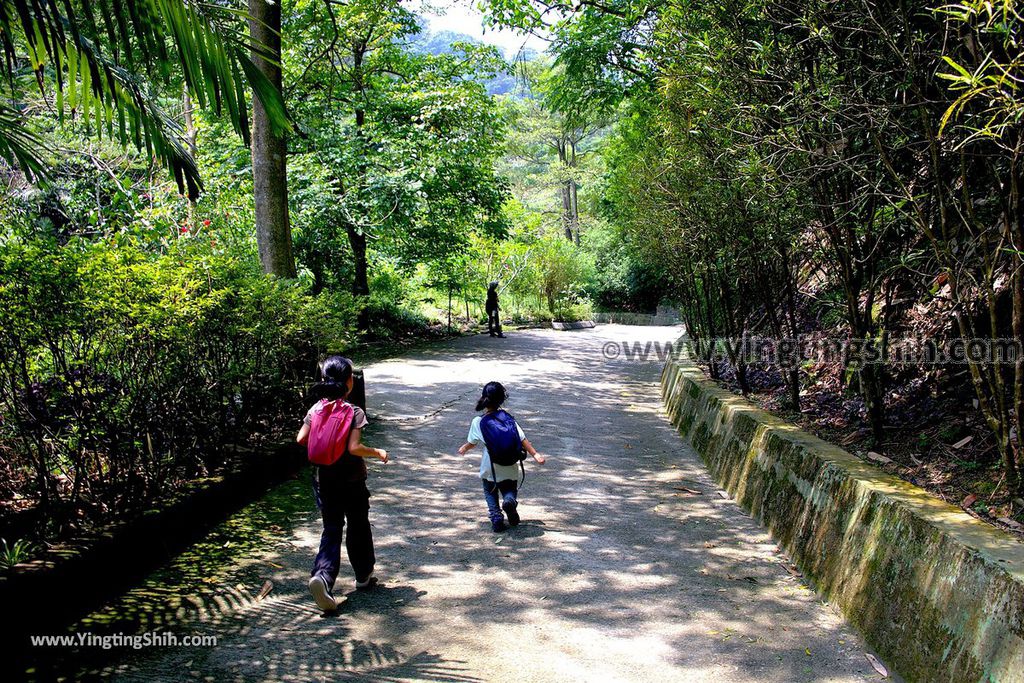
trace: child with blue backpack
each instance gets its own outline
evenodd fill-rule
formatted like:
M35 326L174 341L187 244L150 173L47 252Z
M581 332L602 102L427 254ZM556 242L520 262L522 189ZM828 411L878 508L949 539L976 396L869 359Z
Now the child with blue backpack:
M354 386L352 362L341 356L329 356L320 365L322 380L314 389L322 398L307 411L296 442L307 446L308 458L314 466L313 489L317 506L321 512L323 527L320 545L310 576L308 587L317 605L326 612L333 612L339 606L332 592L339 570L343 530L347 521L348 529L345 541L348 557L354 571L357 590L371 588L378 582L373 574L375 558L370 522L368 518L370 493L366 485L367 475L366 459L378 459L383 463L390 462L386 450L366 446L361 443L361 431L368 423L364 410L345 401Z
M507 399L507 392L500 382L489 382L483 388L481 396L476 405L476 411L484 411L484 415L473 418L466 442L457 450L462 456L478 445L483 445L483 450L479 472L493 532L500 533L507 529L505 519L507 515L508 525L515 526L519 524L518 503L519 475L521 469L525 473L522 463L528 453L539 464L544 464L546 459L536 451L512 416L500 408Z

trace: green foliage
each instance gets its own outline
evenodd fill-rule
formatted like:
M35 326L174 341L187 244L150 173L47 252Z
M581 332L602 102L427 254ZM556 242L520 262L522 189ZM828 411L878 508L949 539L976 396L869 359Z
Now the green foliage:
M0 358L2 428L19 467L31 471L35 497L58 521L81 510L95 520L159 495L188 478L223 467L227 444L242 442L293 409L318 357L328 349L342 349L351 342L356 311L351 296L328 292L313 296L301 287L262 275L253 261L214 252L201 241L182 241L162 256L152 256L126 240L111 244L73 240L63 247L47 239L9 239L0 249Z
M412 272L418 264L439 261L438 269L451 269L440 262L467 247L473 231L501 237L507 229L501 210L508 189L494 169L505 131L503 117L482 83L505 66L494 48L457 43L450 54L413 54L405 42L419 30L413 15L396 2L361 1L331 8L318 2L302 3L284 28L289 46L285 66L296 93L295 115L306 135L298 142L294 179L296 214L296 246L300 260L313 273L318 286L331 286L335 280L352 281L359 268L361 244Z
M247 85L251 87L279 130L289 127L281 95L250 60L243 16L236 8L188 0L133 0L107 5L97 15L89 2L31 3L3 0L0 4L0 40L6 52L0 71L13 87L22 70L31 71L43 97L52 97L61 123L67 115L80 118L90 135L119 140L122 145L133 143L170 169L181 191L197 197L200 189L199 172L184 142L180 124L165 111L145 80L174 81L172 70L177 72L200 106L225 113L241 137L248 139ZM0 157L19 165L31 179L46 171L40 159L40 142L13 112L23 107L0 108ZM20 98L29 93L18 86L12 96Z
M587 287L589 295L597 306L605 310L647 312L654 311L658 305L671 296L662 267L658 264L646 262L631 243L628 232L620 226L600 219L583 231L583 247L593 258L595 267L593 277Z
M547 303L549 312L559 317L563 314L570 315L571 307L585 302L584 284L593 278L594 267L588 255L577 248L574 244L560 236L546 236L539 241L537 247L537 257L538 285Z
M0 569L9 569L14 566L30 559L33 551L33 544L26 539L19 539L10 545L6 539L0 538Z

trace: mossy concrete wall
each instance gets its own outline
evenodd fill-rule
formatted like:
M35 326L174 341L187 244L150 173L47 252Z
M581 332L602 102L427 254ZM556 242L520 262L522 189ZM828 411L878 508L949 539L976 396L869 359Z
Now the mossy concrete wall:
M684 360L670 360L662 373L662 390L668 414L706 463L719 484L766 527L826 599L833 603L895 670L909 681L1024 681L1024 545L1009 534L984 524L957 508L757 408L706 379L700 370Z

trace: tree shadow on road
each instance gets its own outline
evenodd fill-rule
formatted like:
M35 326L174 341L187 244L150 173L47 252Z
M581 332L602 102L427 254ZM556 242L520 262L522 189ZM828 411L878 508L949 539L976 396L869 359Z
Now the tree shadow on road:
M388 449L395 462L370 468L371 514L383 586L365 593L351 590L351 577L341 577L336 592L347 597L337 617L323 620L312 605L303 582L321 530L311 499L305 512L291 514L274 545L252 553L249 564L218 577L228 585L243 584L250 597L266 579L276 587L264 601L228 599L226 587L201 601L208 609L158 610L142 626L218 634L217 648L122 655L99 669L125 680L179 680L187 678L301 680L310 679L472 681L481 670L492 680L496 657L512 644L517 653L509 669L540 680L611 678L645 680L856 680L871 674L858 636L818 604L814 593L784 567L785 559L758 524L717 493L719 489L661 412L657 381L660 365L605 360L600 353L607 336L575 332L572 337L520 332L515 343L489 347L474 337L366 368L369 414L378 418L363 440ZM523 523L503 534L491 534L478 478L479 452L462 458L454 452L466 435L477 390L490 379L505 382L512 396L509 404L534 444L551 459L543 468L530 464L520 507Z

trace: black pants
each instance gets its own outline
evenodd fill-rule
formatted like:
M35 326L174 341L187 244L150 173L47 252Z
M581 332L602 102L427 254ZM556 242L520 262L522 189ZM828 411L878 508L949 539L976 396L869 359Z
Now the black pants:
M373 571L375 560L372 534L368 516L370 494L364 481L350 482L339 476L329 468L317 467L314 474L313 487L317 505L322 514L323 528L319 550L310 575L321 574L332 588L339 572L341 547L344 525L348 521L348 530L345 542L347 553L357 581L365 581Z
M488 311L488 328L489 334L493 336L502 334L499 312L496 308Z

